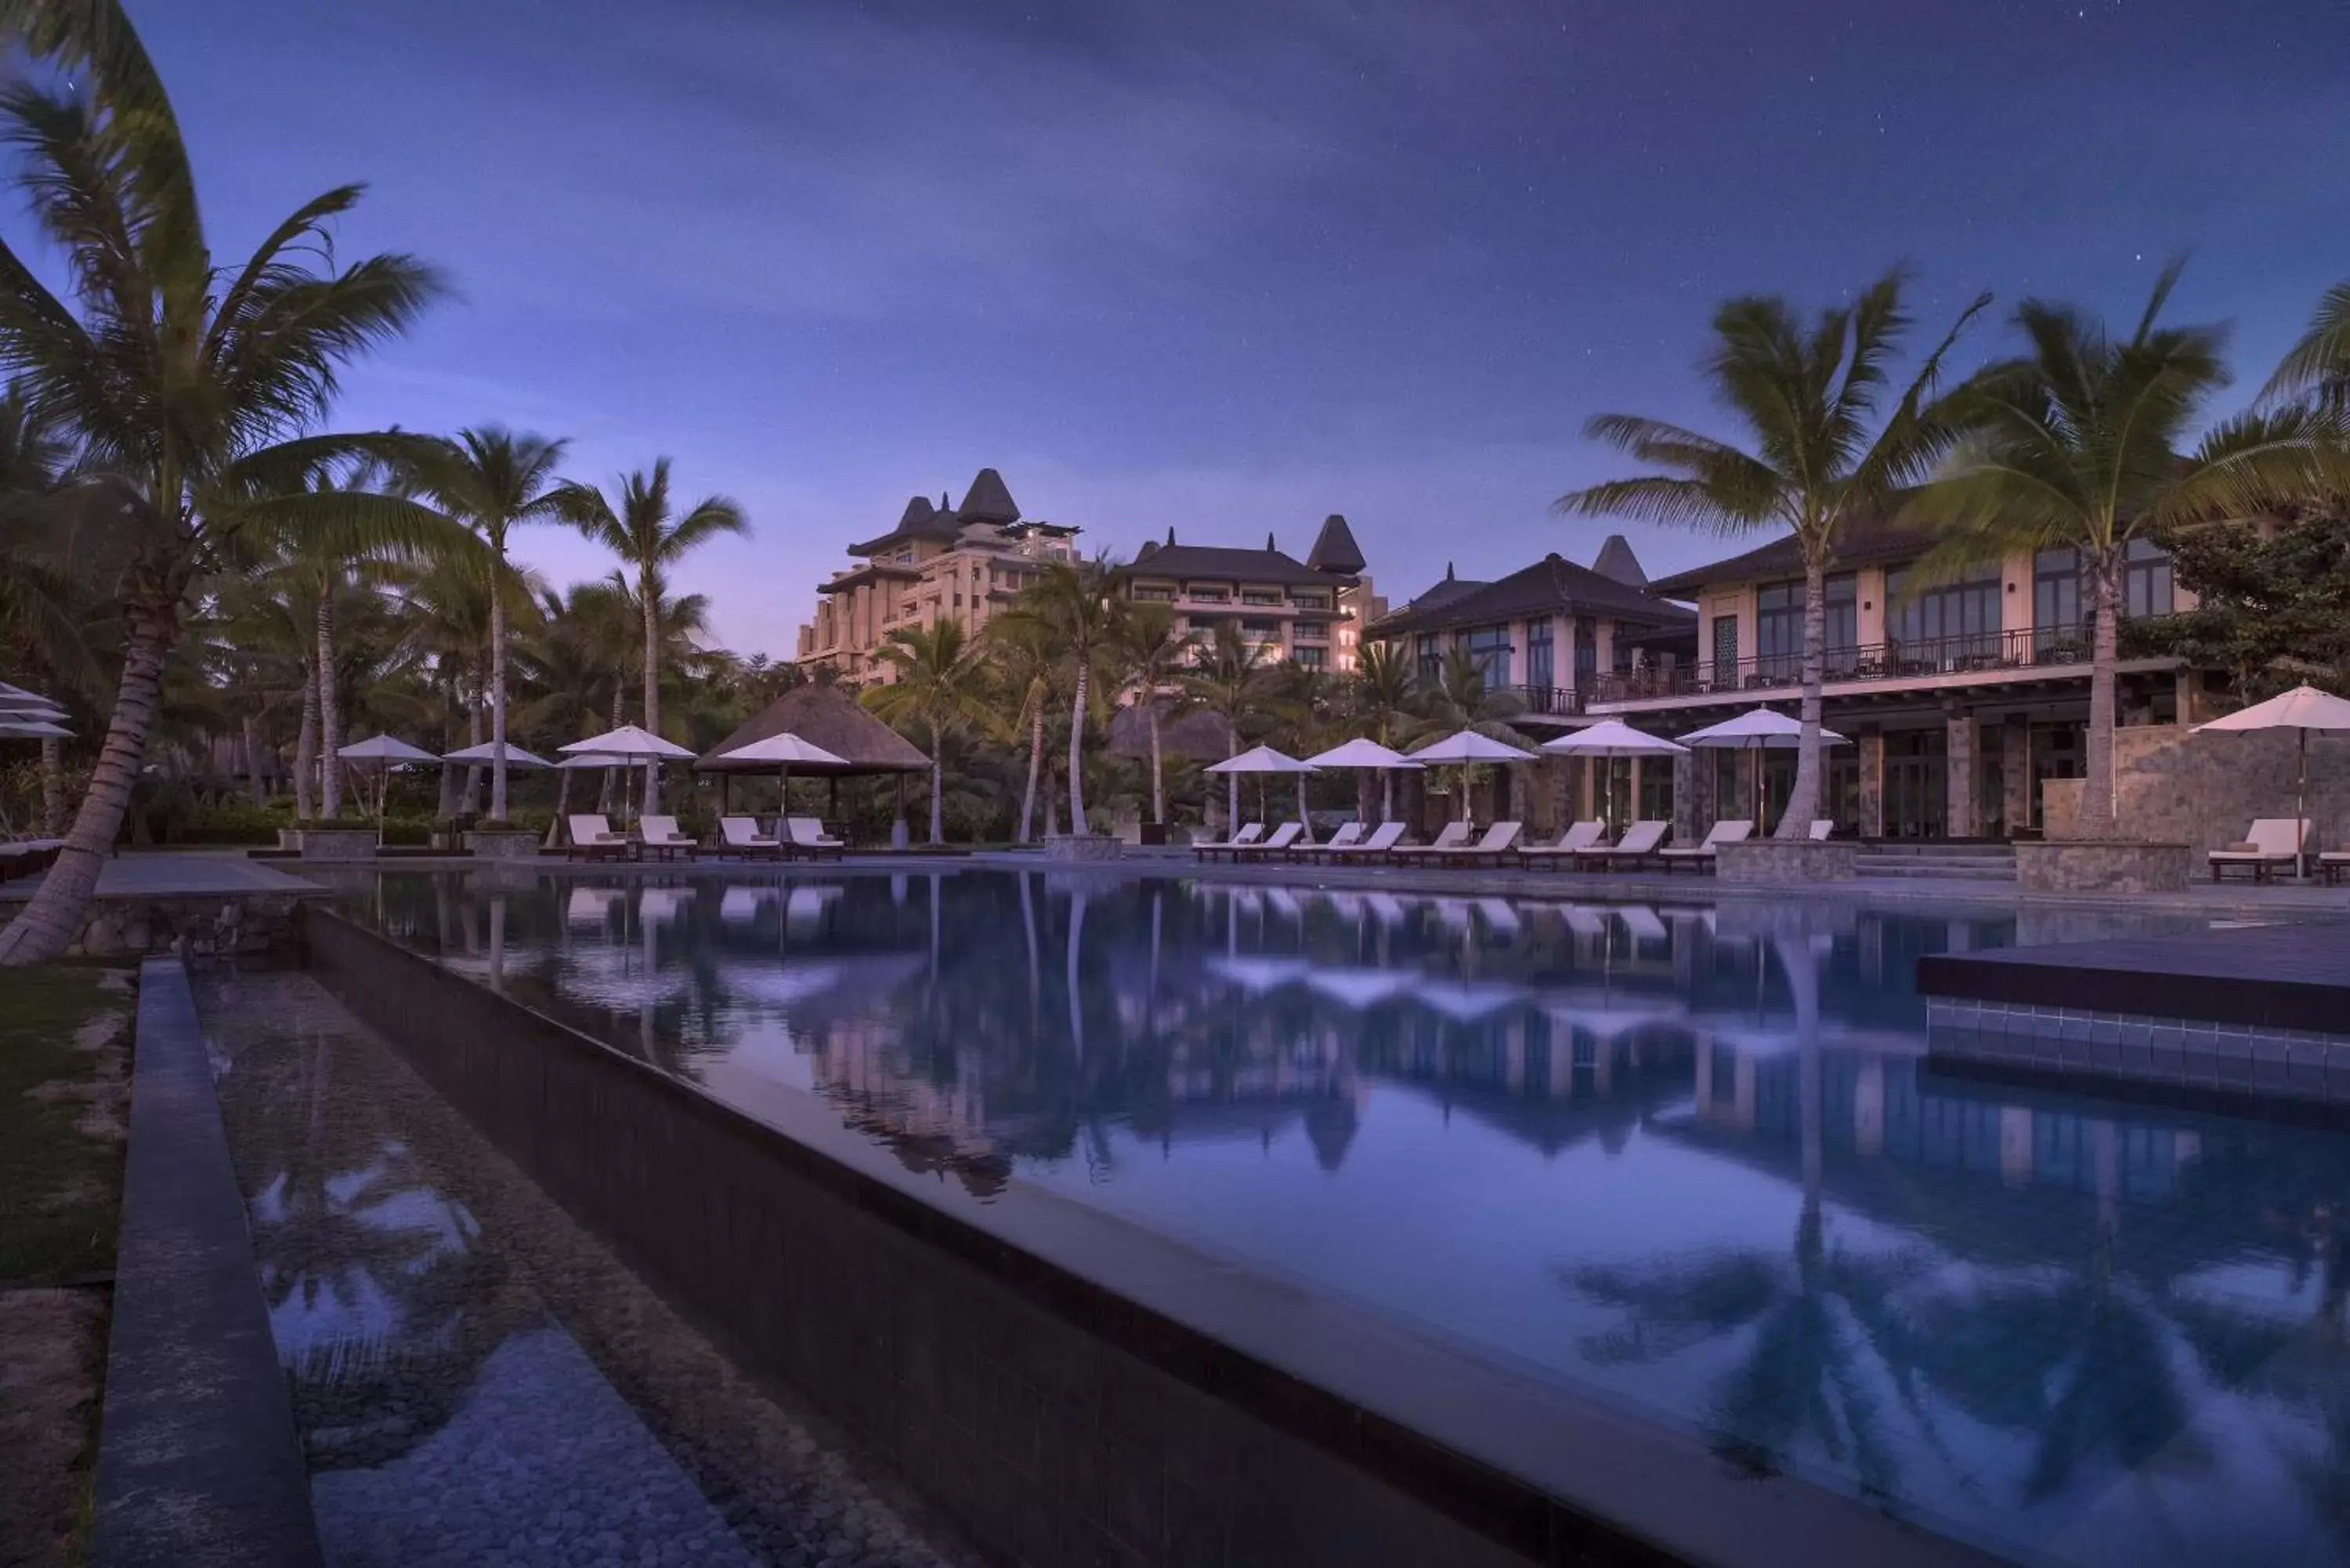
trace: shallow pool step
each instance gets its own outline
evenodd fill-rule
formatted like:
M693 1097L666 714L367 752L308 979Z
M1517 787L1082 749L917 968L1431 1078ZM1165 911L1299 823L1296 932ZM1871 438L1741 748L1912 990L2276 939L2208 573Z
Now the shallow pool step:
M1865 846L1856 856L1856 874L1861 877L1947 880L2014 880L2015 860L2012 847L1985 844Z

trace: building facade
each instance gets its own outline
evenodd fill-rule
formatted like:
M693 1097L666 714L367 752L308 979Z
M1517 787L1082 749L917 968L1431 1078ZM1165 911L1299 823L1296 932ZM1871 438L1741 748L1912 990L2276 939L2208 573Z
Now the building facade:
M1167 603L1174 612L1178 630L1206 634L1223 623L1235 623L1243 636L1259 644L1269 659L1287 661L1304 668L1342 673L1355 669L1362 628L1384 613L1362 554L1344 516L1333 514L1326 521L1304 562L1282 552L1270 534L1263 550L1180 543L1171 527L1164 543L1149 542L1118 575L1119 591L1132 601Z
M972 638L1053 560L1076 560L1078 528L1024 518L997 471L983 467L959 505L913 496L892 530L848 548L856 562L821 586L814 619L798 629L795 660L806 668L827 667L842 678L886 682L892 678L889 666L875 653L899 628L928 628L951 619Z
M1855 530L1836 546L1826 584L1825 724L1854 743L1828 749L1825 810L1844 835L1899 839L2006 838L2043 828L2049 783L2083 775L2090 671L2089 599L2076 551L2021 551L1951 579L1918 569L1932 541L1916 533L1879 526ZM1759 702L1784 706L1799 701L1804 595L1800 555L1790 538L1655 582L1653 589L1697 606L1695 658L1669 666L1608 670L1584 710L1669 736L1720 721ZM2126 727L2174 727L2200 715L2198 679L2173 658L2124 658L2119 668L2119 722ZM1682 789L1685 821L1750 813L1711 804L1751 799L1754 754L1723 752L1697 759ZM2160 548L2141 539L2127 553L2123 605L2126 620L2162 617L2190 607ZM1764 795L1773 816L1793 784L1794 753L1762 753Z

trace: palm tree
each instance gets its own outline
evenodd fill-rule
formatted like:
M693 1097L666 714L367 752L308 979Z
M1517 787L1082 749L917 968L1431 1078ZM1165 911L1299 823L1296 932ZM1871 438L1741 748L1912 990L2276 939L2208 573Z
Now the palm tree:
M2336 285L2324 294L2308 328L2285 356L2263 392L2266 397L2277 400L2315 392L2321 400L2338 406L2350 401L2350 280Z
M999 738L1011 744L1025 739L1029 753L1016 842L1031 843L1039 781L1043 767L1047 708L1057 700L1054 679L1061 665L1061 655L1049 628L1039 622L1004 616L989 622L983 634L989 661L1004 695L1014 699L1008 713L991 709L999 718L994 727Z
M1106 559L1090 562L1050 561L1003 618L1038 629L1056 645L1074 674L1067 762L1071 832L1081 836L1090 832L1084 808L1082 758L1093 667L1109 640L1118 610L1112 593L1110 564Z
M357 204L359 187L338 187L297 207L241 266L215 268L183 140L167 94L117 0L85 0L80 5L10 6L26 48L76 84L63 92L23 77L0 94L0 125L22 156L19 176L37 233L64 253L61 265L37 270L0 244L0 362L43 419L83 451L84 471L56 502L118 535L126 566L113 584L125 628L120 679L107 735L61 858L0 940L0 963L28 963L59 957L74 936L130 801L191 587L239 529L266 523L294 534L332 530L379 536L425 532L422 509L388 495L306 493L298 483L322 461L401 440L317 434L344 364L406 329L441 290L438 275L411 256L386 254L336 270L329 247L331 222ZM70 279L69 306L40 282L41 271Z
M1354 724L1367 728L1371 739L1390 748L1415 717L1414 709L1419 698L1419 682L1411 660L1396 643L1377 642L1362 645L1354 675L1343 696ZM1394 819L1395 770L1383 768L1380 772L1380 821ZM1367 779L1357 793L1367 815L1369 786Z
M629 664L628 653L639 618L629 607L624 591L609 580L577 585L565 596L544 594L540 605L541 628L517 649L528 693L517 716L525 733L576 737L620 724ZM574 770L559 770L555 833L567 808ZM598 809L610 811L608 769L605 795Z
M1524 711L1523 701L1509 690L1489 686L1484 664L1465 648L1450 649L1433 678L1420 683L1415 714L1404 735L1411 742L1430 742L1465 729L1526 752L1530 761L1539 755L1510 721ZM1482 774L1482 764L1461 764L1459 815L1466 818L1472 783Z
M930 843L944 844L944 745L947 733L975 718L983 668L966 649L962 625L949 618L930 628L899 628L876 651L876 656L892 670L895 679L890 682L868 689L861 694L864 706L894 725L920 725L929 732L931 765Z
M1163 827L1166 820L1161 732L1160 694L1175 686L1198 658L1201 645L1197 633L1180 629L1171 607L1159 603L1129 601L1123 605L1111 637L1111 656L1123 686L1143 708L1148 732L1154 823Z
M643 618L642 723L647 731L659 734L660 630L657 607L664 597L666 570L701 545L722 535L748 535L749 524L738 504L722 494L704 497L681 515L672 515L669 457L657 459L650 474L640 470L620 476L612 497L574 482L559 487L556 504L559 514L596 542L611 550L635 576L634 587ZM658 811L659 763L647 763L643 809Z
M491 425L463 430L453 441L442 444L418 478L446 511L473 529L488 547L497 576L505 576L508 532L515 525L558 519L559 494L554 479L567 443ZM504 594L490 599L489 697L492 743L490 819L504 822L507 813L508 632Z
M1218 713L1225 722L1227 735L1227 761L1240 753L1241 720L1261 699L1270 670L1263 643L1244 636L1236 618L1217 622L1206 641L1202 654L1184 678L1182 686L1193 701ZM1228 774L1227 836L1239 826L1239 775Z
M2296 411L2244 417L2211 430L2191 459L2178 453L2213 394L2227 384L2224 326L2165 327L2158 320L2180 271L2176 263L2162 273L2134 330L2123 338L2075 307L2037 300L2023 301L2013 318L2030 346L2027 355L1987 365L1946 398L1942 416L1960 435L1934 481L1911 499L1903 515L1943 534L1927 569L2001 557L2012 551L2071 546L2080 553L2094 619L2086 776L2077 824L2082 837L2106 837L2115 826L2114 732L2123 560L2129 541L2165 526L2224 515L2245 516L2317 483L2310 420Z
M1730 535L1778 525L1791 530L1801 550L1805 581L1800 736L1795 780L1776 835L1799 838L1819 812L1821 720L1825 668L1825 577L1844 528L1881 514L1903 487L1926 477L1947 441L1925 406L1944 358L1964 327L1990 303L1979 296L1925 360L1880 425L1876 421L1889 382L1888 368L1912 322L1901 306L1905 274L1898 268L1864 290L1851 306L1824 309L1808 329L1783 297L1742 296L1717 310L1705 369L1716 395L1746 428L1752 451L1662 421L1627 414L1602 414L1587 422L1585 433L1661 471L1570 492L1554 504L1560 514L1616 514Z

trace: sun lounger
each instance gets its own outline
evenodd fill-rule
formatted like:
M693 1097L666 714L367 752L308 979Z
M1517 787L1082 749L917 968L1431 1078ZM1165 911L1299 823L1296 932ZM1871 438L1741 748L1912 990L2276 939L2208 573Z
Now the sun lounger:
M1514 855L1523 825L1513 820L1491 824L1483 836L1472 844L1432 847L1423 853L1427 858L1447 865L1457 864L1473 866L1482 863L1490 863L1498 867L1503 857Z
M1329 839L1319 844L1302 842L1292 846L1288 857L1294 860L1310 859L1319 854L1335 848L1342 851L1363 842L1367 827L1362 822L1351 820L1339 826Z
M778 838L759 835L755 819L746 816L728 816L721 819L722 850L753 859L779 857L784 850L784 844Z
M2253 822L2244 842L2210 852L2208 857L2213 882L2220 881L2226 869L2249 869L2255 883L2267 882L2277 869L2296 870L2301 851L2308 841L2310 824L2306 819L2260 819Z
M570 854L593 861L600 858L621 859L629 857L631 846L626 835L613 832L606 816L600 814L575 814L567 816Z
M2350 871L2350 846L2340 849L2322 852L2315 858L2315 864L2326 886L2338 886L2344 874Z
M1809 824L1808 839L1814 842L1825 842L1833 836L1835 826L1832 819L1815 819Z
M1192 846L1197 859L1209 860L1220 855L1230 857L1239 850L1255 846L1263 839L1264 828L1263 823L1252 822L1243 826L1228 840L1195 843Z
M820 820L814 817L795 816L785 818L785 826L792 851L816 858L829 857L839 858L847 847L846 842L827 833Z
M641 817L639 830L642 844L647 854L656 853L665 859L674 858L681 852L690 858L698 854L700 845L697 839L680 831L675 816L649 814Z
M1304 824L1295 821L1282 823L1263 844L1233 846L1229 857L1235 862L1244 859L1253 861L1285 858L1291 847L1304 833Z
M1304 858L1326 864L1376 863L1399 845L1408 826L1400 821L1389 821L1377 826L1367 836L1352 843L1332 843L1297 851Z
M1530 867L1544 866L1553 867L1570 863L1579 851L1602 846L1605 836L1605 825L1595 819L1574 823L1553 844L1522 846L1518 851L1522 864Z
M1455 820L1447 823L1433 842L1427 846L1391 846L1386 854L1389 864L1411 864L1444 851L1464 847L1469 841L1471 826L1466 821Z
M1668 822L1652 820L1635 822L1614 846L1575 852L1573 862L1578 867L1607 870L1636 868L1657 855L1671 827Z
M1728 819L1716 822L1699 845L1689 847L1664 847L1656 851L1654 857L1669 873L1684 865L1697 871L1712 869L1716 862L1715 847L1721 843L1742 842L1752 833L1752 821L1746 819Z

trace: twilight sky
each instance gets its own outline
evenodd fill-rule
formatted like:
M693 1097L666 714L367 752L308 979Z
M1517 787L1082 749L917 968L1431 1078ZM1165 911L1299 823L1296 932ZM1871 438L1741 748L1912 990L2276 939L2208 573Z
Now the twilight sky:
M998 465L1022 505L1124 556L1171 525L1195 542L1307 544L1325 513L1348 514L1384 591L1400 599L1444 571L1493 576L1555 549L1586 562L1609 525L1548 517L1555 494L1623 468L1578 437L1586 415L1616 408L1719 427L1692 372L1710 306L1731 292L1781 291L1818 306L1907 257L1918 269L1922 337L1977 289L2062 296L2131 315L2167 254L2193 252L2177 317L2232 319L2248 396L2326 286L2350 274L2350 14L2338 0L1578 0L1544 5L1261 0L837 3L797 0L411 0L385 6L301 0L130 0L192 139L215 249L240 257L286 210L338 181L371 182L342 250L410 249L447 268L461 292L414 336L354 373L338 424L442 429L494 421L570 438L580 478L672 455L687 497L723 490L747 506L756 537L710 548L681 577L712 597L722 640L782 656L847 542L883 531L912 492L961 491L981 464ZM543 530L520 553L561 583L608 568L582 540ZM1716 542L1628 528L1651 571L1704 559ZM1963 364L2007 342L1997 323L1973 334Z

